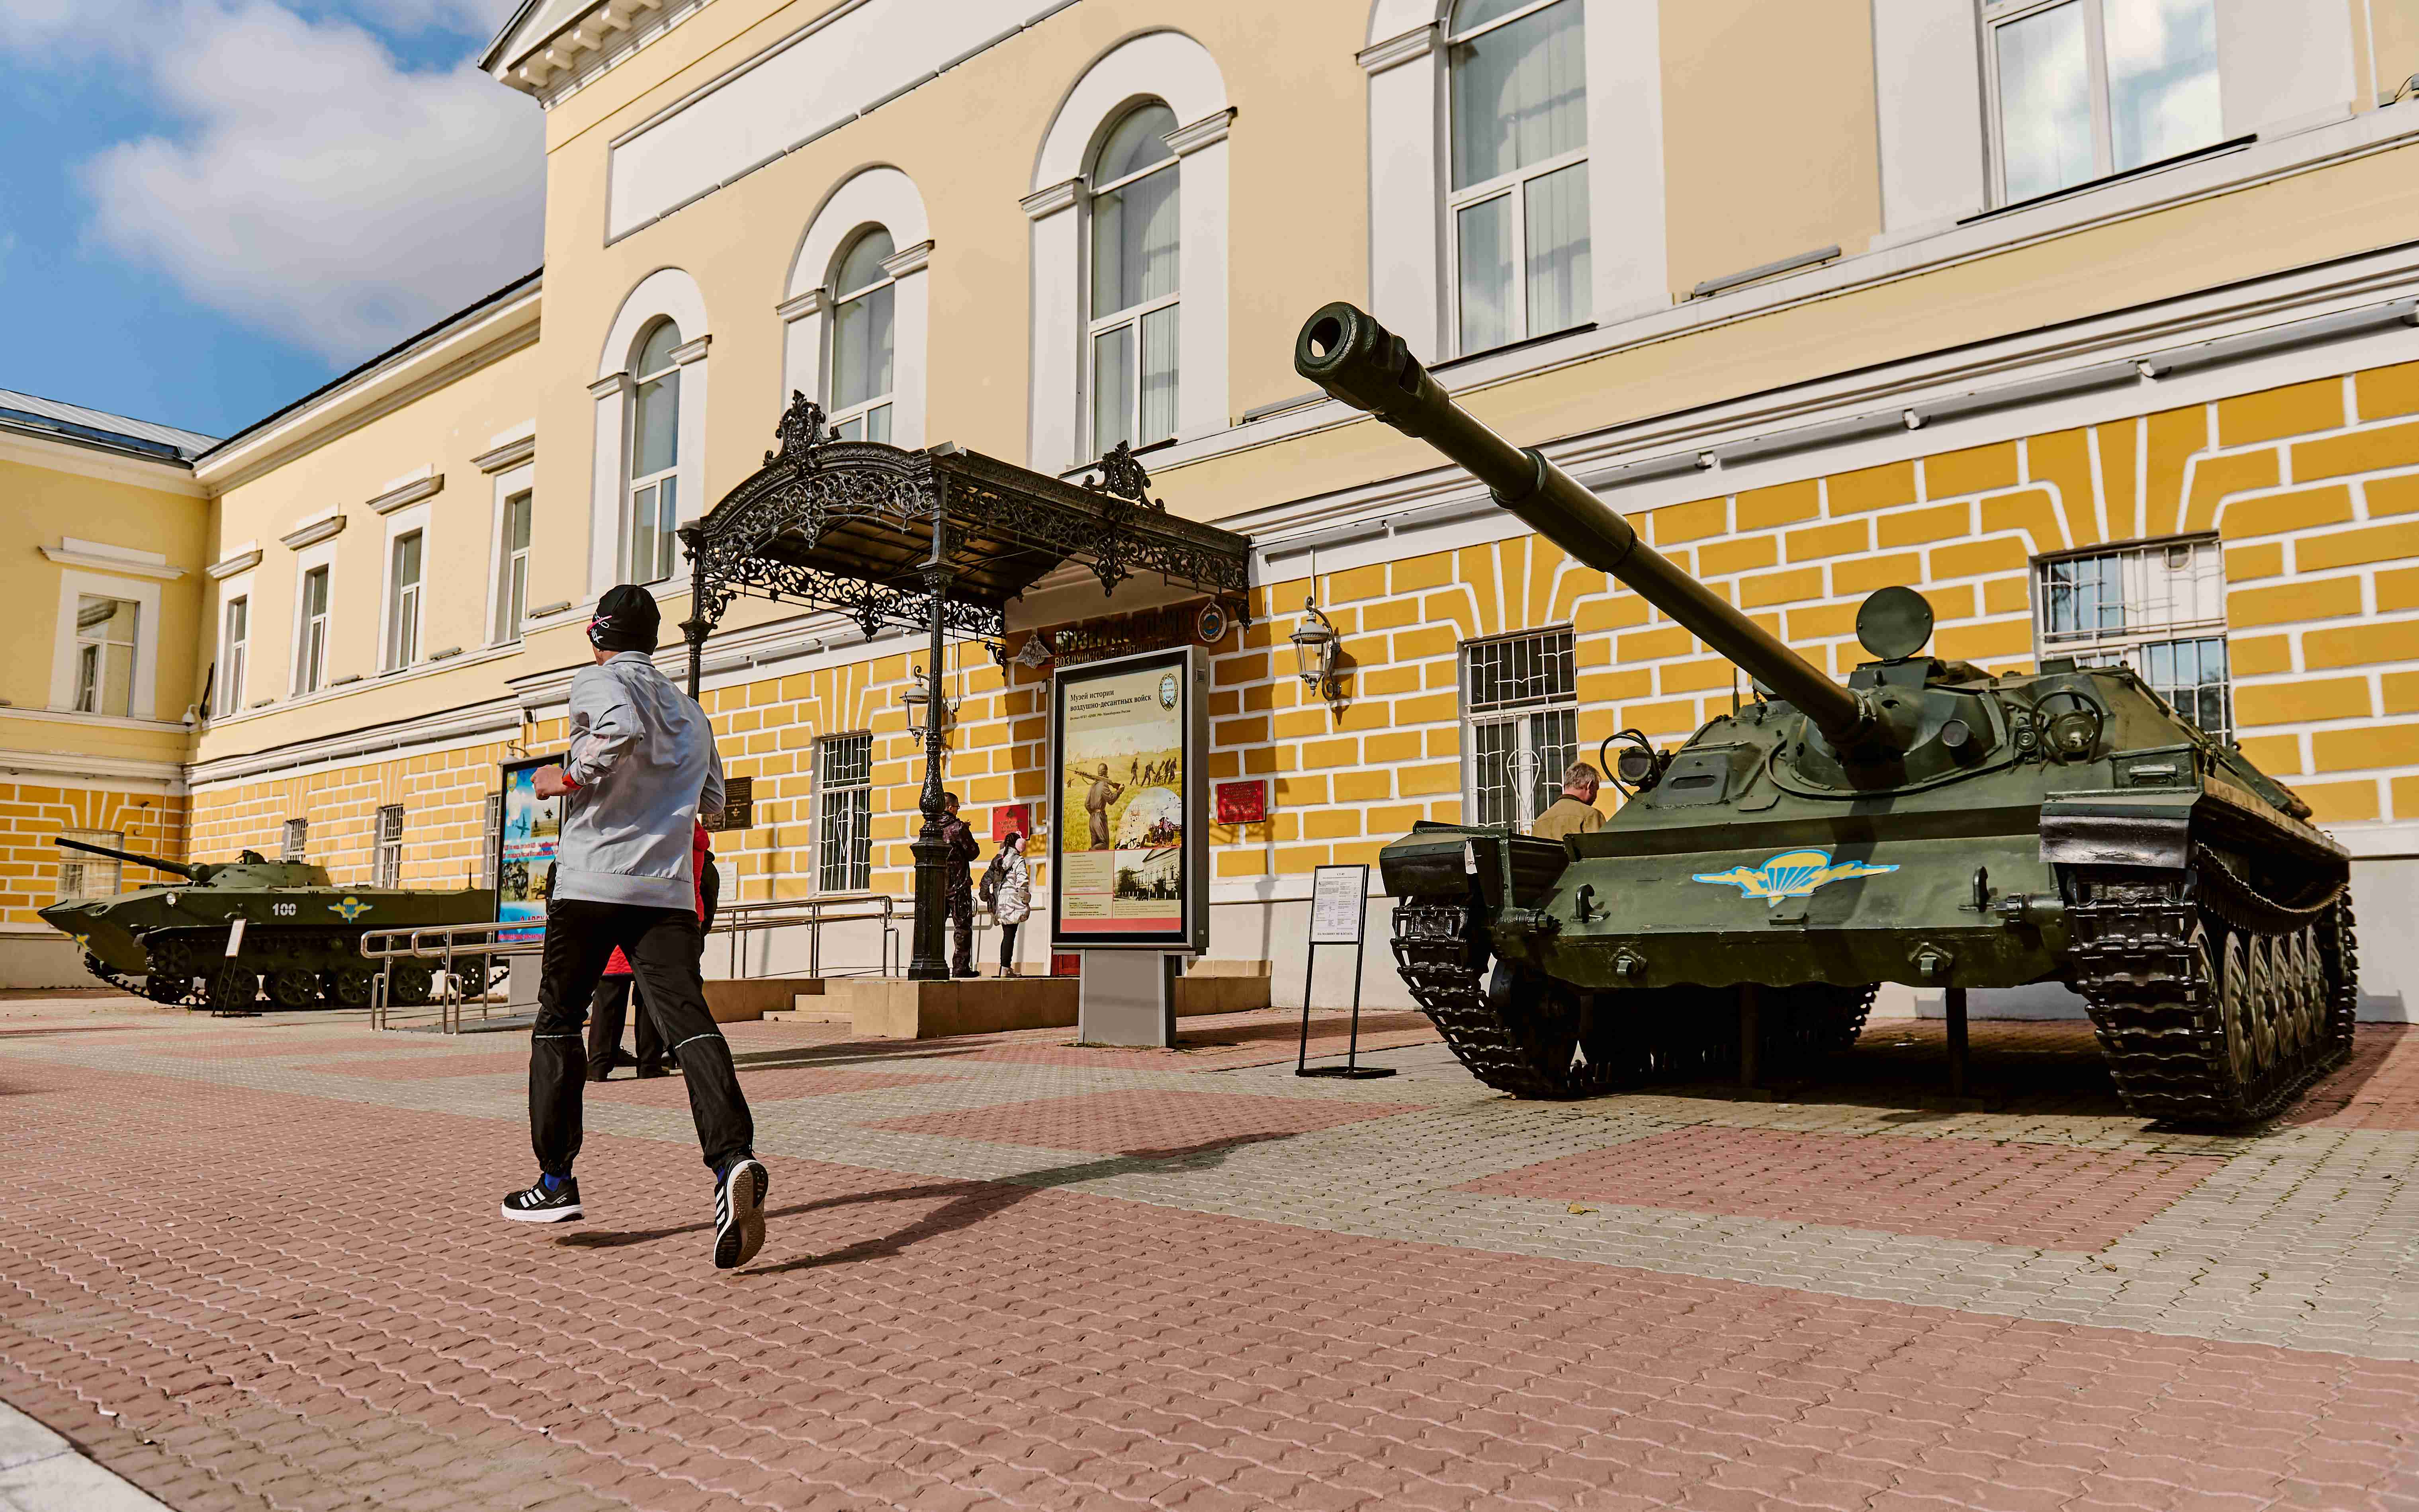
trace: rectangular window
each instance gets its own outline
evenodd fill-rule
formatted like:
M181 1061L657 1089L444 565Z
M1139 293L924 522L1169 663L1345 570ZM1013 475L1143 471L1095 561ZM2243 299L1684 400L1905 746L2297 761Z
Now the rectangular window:
M1524 832L1559 793L1563 770L1579 759L1574 635L1567 627L1473 642L1464 646L1464 712L1472 732L1465 795L1472 823L1508 825Z
M817 800L819 820L817 889L824 893L866 891L871 887L871 819L872 735L862 733L822 737L819 743L817 768Z
M122 863L116 859L53 847L60 857L57 899L62 902L75 898L107 897L116 895L121 889ZM124 839L122 832L70 830L63 831L62 838L95 845L122 849Z
M377 809L372 886L393 889L401 886L403 852L404 809L401 805L389 805Z
M500 532L497 579L494 599L496 606L492 641L499 644L519 640L526 611L533 494L525 490L505 500Z
M486 795L484 804L478 886L482 887L497 887L496 868L501 825L503 795L500 793Z
M331 568L324 565L310 569L303 577L296 662L295 690L298 694L315 692L325 685Z
M216 698L216 714L223 717L242 709L248 656L248 595L230 599L224 609L219 678Z
M87 594L79 596L76 624L76 712L124 717L131 715L138 610L135 601Z
M1447 200L1457 352L1464 355L1585 324L1593 317L1583 7L1577 0L1466 0L1451 9L1447 39L1452 181Z
M2230 685L2226 656L2223 563L2219 543L2211 537L2043 561L2037 568L2037 639L2041 657L2071 657L2082 665L2128 665L2186 718L2221 740L2231 737Z
M387 671L408 668L419 659L421 625L423 532L416 531L398 535L392 544L389 584Z
M2218 142L2223 134L2213 0L1984 0L2001 204L2014 203L2176 156Z
M302 861L305 857L308 837L308 819L293 818L284 822L281 851L281 859L287 861Z

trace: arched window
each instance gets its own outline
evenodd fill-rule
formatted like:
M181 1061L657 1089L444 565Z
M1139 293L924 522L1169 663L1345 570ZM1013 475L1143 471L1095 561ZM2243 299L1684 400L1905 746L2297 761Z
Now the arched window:
M833 298L830 408L833 432L841 439L889 442L892 438L896 292L893 277L883 264L896 254L893 239L887 230L876 227L860 235L851 245L832 280Z
M1448 199L1457 352L1469 353L1580 325L1592 318L1587 124L1582 0L1459 0L1449 20L1451 185Z
M1178 426L1179 214L1178 157L1165 139L1179 125L1168 106L1155 102L1130 111L1107 135L1095 160L1091 179L1091 278L1087 325L1093 452L1105 452L1121 441L1139 446L1172 438Z
M674 570L674 532L679 522L678 478L680 370L673 352L683 344L680 329L671 319L658 321L647 333L631 366L636 387L624 572L624 580L644 585L670 578Z

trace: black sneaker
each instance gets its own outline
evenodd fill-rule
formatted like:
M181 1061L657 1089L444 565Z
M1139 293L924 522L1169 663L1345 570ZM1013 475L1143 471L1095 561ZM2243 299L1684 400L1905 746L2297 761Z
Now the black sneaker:
M727 1270L745 1264L758 1254L764 1238L763 1204L770 1180L765 1167L751 1156L733 1161L717 1183L714 1263L716 1269Z
M503 1200L500 1210L501 1217L514 1221L549 1223L578 1219L584 1216L576 1179L567 1179L550 1190L542 1179L529 1188L510 1194Z
M654 1061L639 1064L635 1075L639 1079L660 1078L671 1075L675 1069L673 1063L667 1061Z

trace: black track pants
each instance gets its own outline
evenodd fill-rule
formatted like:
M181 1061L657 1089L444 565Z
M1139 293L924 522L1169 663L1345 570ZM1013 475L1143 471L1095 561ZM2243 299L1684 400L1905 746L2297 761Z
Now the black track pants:
M568 1177L583 1138L582 1104L587 1057L580 1028L612 948L619 946L632 965L642 1004L682 1070L704 1160L715 1170L752 1149L753 1125L727 1044L706 1008L699 966L701 932L694 911L556 899L549 906L530 1076L532 1143L542 1171Z
M633 977L602 977L593 997L587 1035L587 1055L592 1069L601 1065L609 1070L612 1057L618 1053L625 1023L635 1016L637 1063L643 1067L667 1058L654 1015L647 1009L642 995L634 999Z

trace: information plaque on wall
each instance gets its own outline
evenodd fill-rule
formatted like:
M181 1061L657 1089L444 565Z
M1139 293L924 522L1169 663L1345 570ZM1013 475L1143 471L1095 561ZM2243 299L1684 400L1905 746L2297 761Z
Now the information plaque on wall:
M701 821L709 831L745 830L753 827L753 810L752 776L725 778L723 808L716 814L701 814Z
M1208 949L1207 841L1209 787L1202 768L1208 739L1208 658L1195 647L1180 647L1061 669L1052 682L1050 733L1055 789L1049 856L1054 949L1135 948L1204 953Z

